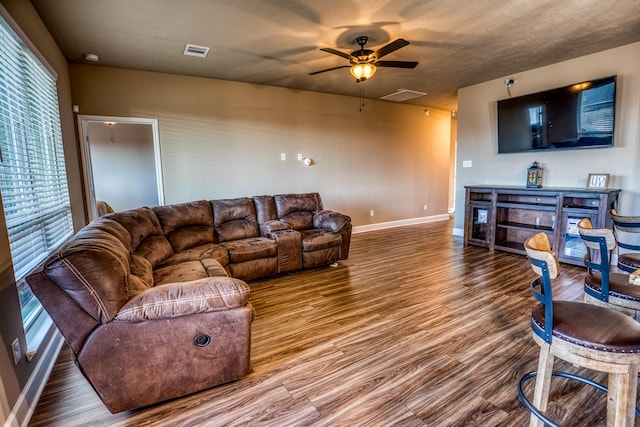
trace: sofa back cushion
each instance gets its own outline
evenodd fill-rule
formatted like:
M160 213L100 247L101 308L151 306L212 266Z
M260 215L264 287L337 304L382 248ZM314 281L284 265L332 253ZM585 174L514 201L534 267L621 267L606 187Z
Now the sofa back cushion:
M131 237L131 253L146 258L151 264L154 267L173 254L173 249L169 242L164 235L162 228L158 219L154 212L149 207L144 207L125 211L117 212L106 216L105 218L111 219L121 224L129 233Z
M273 196L269 195L263 195L261 196L255 196L252 198L254 202L256 210L258 223L263 224L269 221L273 221L278 219L274 201Z
M259 236L259 229L255 206L252 199L247 197L243 198L214 200L211 202L213 213L215 234L218 242L222 242Z
M131 236L127 229L123 227L120 223L111 219L104 217L99 217L90 223L92 229L96 230L100 230L115 237L119 241L120 241L127 251L131 251L132 248L131 243Z
M287 223L295 230L304 230L313 228L313 220L314 214L322 209L322 202L318 193L305 193L301 194L285 194L273 196L277 213L278 219Z
M128 299L128 278L130 271L128 248L115 236L123 231L120 230L113 234L104 230L106 224L98 219L81 230L62 248L50 256L43 265L42 273L71 299L94 319L99 322L104 323L110 321L116 314L120 308ZM119 228L112 223L112 227Z
M130 260L130 274L128 280L127 292L129 297L133 297L142 292L155 286L153 273L153 269L150 262L144 257L137 255L131 255Z
M178 252L208 243L214 243L215 236L214 234L212 208L209 202L205 200L172 205L154 207L153 210L157 216L161 224L164 234L172 246L174 251Z

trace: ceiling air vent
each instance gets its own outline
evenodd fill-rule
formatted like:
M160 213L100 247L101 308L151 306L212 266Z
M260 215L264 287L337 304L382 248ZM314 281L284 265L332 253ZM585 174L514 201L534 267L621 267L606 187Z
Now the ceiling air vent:
M203 58L206 57L210 49L209 47L199 46L190 44L186 44L183 54L187 56L192 56L199 57Z
M427 95L427 93L416 91L404 89L399 89L398 91L382 97L380 99L389 101L402 102L411 99Z

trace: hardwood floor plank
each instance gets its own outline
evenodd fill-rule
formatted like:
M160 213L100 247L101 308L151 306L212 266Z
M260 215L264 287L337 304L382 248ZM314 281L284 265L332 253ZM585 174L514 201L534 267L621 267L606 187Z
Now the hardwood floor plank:
M252 326L251 374L238 381L151 407L113 415L106 410L74 364L69 348L64 346L29 425L38 426L448 426L526 426L530 415L517 398L517 383L523 374L537 368L538 348L531 336L529 321L534 300L529 287L534 275L525 257L462 245L462 238L451 237L451 220L354 234L350 257L336 268L324 267L252 282L251 301L257 313ZM553 381L549 414L564 426L603 426L607 396L582 385L560 379ZM554 291L555 298L581 300L584 268L562 265L562 274ZM586 372L560 361L556 368L582 373ZM605 383L607 378L601 374L587 374ZM532 395L533 382L525 389Z

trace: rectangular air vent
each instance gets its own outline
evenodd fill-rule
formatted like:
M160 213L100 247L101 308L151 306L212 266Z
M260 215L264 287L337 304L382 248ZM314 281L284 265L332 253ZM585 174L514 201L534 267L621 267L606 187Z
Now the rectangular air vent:
M398 102L402 102L411 99L427 95L427 93L416 91L404 89L399 89L398 91L388 95L387 94L379 99Z
M199 57L203 58L206 57L210 49L209 47L199 46L190 44L186 44L183 54L187 56L192 56Z

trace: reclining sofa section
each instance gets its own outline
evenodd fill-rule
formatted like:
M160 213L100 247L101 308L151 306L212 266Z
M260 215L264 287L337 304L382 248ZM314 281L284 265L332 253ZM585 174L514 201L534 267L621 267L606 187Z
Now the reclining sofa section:
M27 281L73 351L76 363L111 413L138 408L239 379L248 373L253 309L249 301L250 288L245 281L299 269L326 265L348 257L352 226L348 216L325 210L318 192L194 202L112 213L92 221L44 262L40 269L27 277Z

